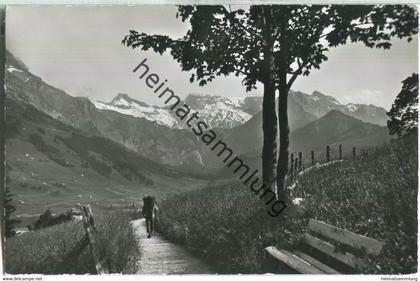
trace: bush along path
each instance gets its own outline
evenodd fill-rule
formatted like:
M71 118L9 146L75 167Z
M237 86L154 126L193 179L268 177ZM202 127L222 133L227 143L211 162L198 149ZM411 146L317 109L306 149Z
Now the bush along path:
M138 244L140 252L140 257L138 261L138 270L137 274L204 274L213 273L209 266L200 260L193 256L181 246L170 242L158 234L156 234L151 238L147 238L146 224L145 219L140 219L131 222L138 240Z

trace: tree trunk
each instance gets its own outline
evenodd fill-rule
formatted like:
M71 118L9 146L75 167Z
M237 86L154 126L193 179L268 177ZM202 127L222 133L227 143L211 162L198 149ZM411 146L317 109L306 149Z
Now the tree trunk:
M288 103L287 105L289 88L287 80L287 71L288 65L287 61L288 53L288 44L286 36L286 32L288 21L286 11L281 19L280 34L279 33L280 52L280 57L278 73L278 81L277 88L279 92L278 105L278 110L277 114L279 122L279 128L278 132L279 136L279 153L277 161L277 191L282 200L286 202L287 196L285 188L287 172L288 172L289 142Z
M262 13L264 24L265 22L263 33L262 35L264 39L264 60L263 79L262 79L264 87L263 106L263 132L264 136L262 156L262 171L263 183L277 195L275 176L276 170L277 146L276 137L277 139L277 118L275 108L275 92L274 69L274 57L272 37L271 14L271 10L267 7L262 6Z
M277 136L277 119L275 109L275 90L273 81L268 79L264 84L263 109L263 124L262 124L264 136L262 156L262 171L263 183L269 188L276 194L277 194L275 179L276 166L277 150L277 144L276 140Z
M288 171L289 143L289 135L288 112L287 102L288 98L288 89L286 84L284 85L280 85L279 90L278 108L279 128L279 154L277 166L277 190L280 198L286 199L286 192L285 188L286 180L286 176Z

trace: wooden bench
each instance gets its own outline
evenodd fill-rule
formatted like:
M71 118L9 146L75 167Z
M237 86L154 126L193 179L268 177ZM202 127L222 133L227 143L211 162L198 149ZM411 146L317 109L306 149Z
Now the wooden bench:
M374 239L330 225L324 222L311 219L308 225L308 231L304 234L303 241L307 249L319 251L321 255L325 255L332 258L335 264L344 264L352 269L358 270L366 265L360 255L364 255L377 256L382 250L384 243ZM300 273L313 274L340 274L335 265L327 265L302 250L297 250L292 252L285 250L280 250L273 246L270 246L264 249L272 256ZM327 237L322 239L318 237Z

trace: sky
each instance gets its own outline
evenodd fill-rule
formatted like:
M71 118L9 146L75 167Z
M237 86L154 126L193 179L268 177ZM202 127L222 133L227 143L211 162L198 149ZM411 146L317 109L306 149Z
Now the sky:
M148 51L133 50L122 45L121 40L131 29L152 34L163 34L180 38L188 29L188 25L176 18L176 7L167 5L143 5L139 6L8 6L6 16L6 47L26 64L31 72L53 86L61 89L73 96L85 96L96 100L109 101L119 93L125 93L136 99L155 105L162 106L163 102L139 79L131 71L146 57L150 71L167 80L167 85L183 98L191 93L237 97L249 95L262 95L263 90L261 85L257 90L247 93L241 83L242 77L220 77L204 87L189 82L190 73L180 71L180 66L167 54L161 55ZM389 109L402 86L401 81L418 70L418 37L411 42L395 39L390 50L371 49L357 43L353 43L331 49L327 55L329 60L322 64L320 70L314 70L308 77L299 77L291 88L310 94L315 90L331 96L343 103L357 103L372 104Z

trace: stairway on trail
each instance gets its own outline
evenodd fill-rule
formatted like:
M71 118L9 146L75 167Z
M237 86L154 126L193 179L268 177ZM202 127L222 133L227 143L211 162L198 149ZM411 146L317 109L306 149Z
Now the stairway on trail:
M140 219L131 222L138 240L138 245L140 249L140 258L138 261L139 269L137 274L208 274L213 273L208 265L199 259L193 256L183 247L167 240L158 234L151 238L147 238L146 224L145 219Z

